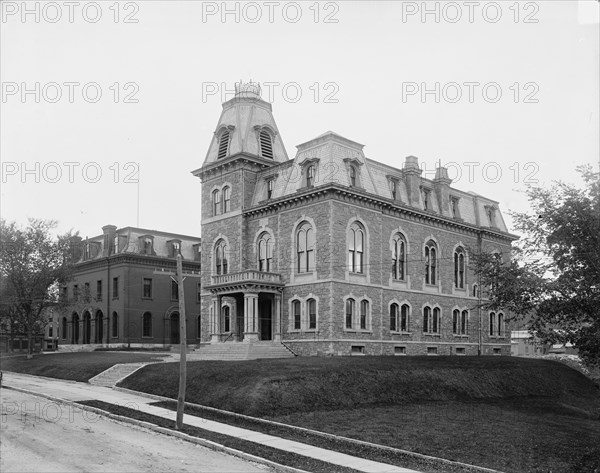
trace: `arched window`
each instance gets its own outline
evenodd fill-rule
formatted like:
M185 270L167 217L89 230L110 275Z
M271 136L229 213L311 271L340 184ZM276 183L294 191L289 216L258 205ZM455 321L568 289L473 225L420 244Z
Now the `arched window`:
M425 333L429 333L430 329L431 319L431 307L427 306L423 308L423 332Z
M369 303L366 299L361 301L360 310L360 329L362 330L366 330L368 326L369 307Z
M295 299L292 303L293 323L294 330L300 330L301 328L301 308L300 301L296 300Z
M363 227L358 222L354 222L351 226L348 232L348 270L355 273L363 273L364 269L363 265L364 261L364 248L365 236Z
M311 298L307 300L308 321L309 327L308 325L309 330L313 330L316 329L317 323L317 315L316 300Z
M228 273L228 263L227 246L224 240L219 240L215 247L215 269L217 275L223 275Z
M464 276L465 270L465 256L463 248L459 246L454 253L454 283L456 288L462 289L464 288L465 280Z
M463 310L462 312L461 325L461 334L466 335L468 334L468 318L469 314L468 310Z
M433 310L433 313L432 328L431 332L436 334L440 332L440 328L441 322L440 318L441 312L439 308L435 307Z
M357 174L356 169L354 166L350 166L349 171L350 182L350 186L355 187L356 187L357 178Z
M223 158L227 156L229 150L229 146L230 134L229 130L224 130L221 134L219 139L219 143L217 159L219 159Z
M409 324L410 308L407 304L403 304L401 308L400 321L400 331L404 332L408 332L409 330Z
M112 335L113 339L118 337L119 327L118 320L118 316L117 312L113 312L112 317Z
M214 190L212 193L213 215L214 216L220 215L221 213L221 194L219 190Z
M436 283L437 252L435 243L431 240L425 245L425 280L426 284L435 285Z
M298 273L314 272L314 258L315 236L314 230L308 222L303 222L298 228L296 236L297 254L297 269Z
M66 340L67 336L67 318L65 317L62 318L61 335L63 340Z
M477 284L473 284L472 292L472 296L475 297L479 297L479 285Z
M502 313L498 313L497 318L497 334L500 338L504 336L504 314Z
M460 312L458 309L454 309L453 312L453 334L460 334Z
M265 130L260 131L260 142L261 156L265 158L273 159L273 149L271 135Z
M405 280L405 274L406 242L403 236L399 233L394 236L392 244L392 275L393 279L398 280Z
M315 165L311 165L307 168L306 173L306 183L307 187L313 187L315 182Z
M496 320L496 316L495 312L490 312L489 317L489 334L490 336L494 336L495 334L495 330L496 326L495 322Z
M227 213L231 210L230 201L230 188L227 186L225 186L222 191L223 207L223 213Z
M225 305L222 309L223 330L223 332L230 332L230 307Z
M399 329L399 325L398 321L399 315L399 306L395 303L394 303L390 305L390 330L393 331L398 331Z
M260 236L258 244L258 267L259 271L264 272L270 272L273 268L272 264L273 256L273 241L268 233L265 232Z
M146 311L143 315L143 327L142 336L145 337L152 337L152 317L151 313L147 312Z
M355 308L355 300L350 298L346 300L346 316L345 325L346 329L351 329L353 328L353 324Z

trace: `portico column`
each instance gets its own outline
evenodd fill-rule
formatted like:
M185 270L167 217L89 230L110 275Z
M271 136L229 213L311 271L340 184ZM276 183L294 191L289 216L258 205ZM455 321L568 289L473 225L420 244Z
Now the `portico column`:
M282 312L281 314L282 306L282 297L281 293L276 293L274 297L274 328L273 333L274 331L274 338L273 336L275 342L281 342L281 322Z
M258 341L258 293L244 293L244 323L245 327L244 334L244 342Z
M220 342L220 314L221 296L212 296L211 299L210 330L211 334L211 343L216 343Z

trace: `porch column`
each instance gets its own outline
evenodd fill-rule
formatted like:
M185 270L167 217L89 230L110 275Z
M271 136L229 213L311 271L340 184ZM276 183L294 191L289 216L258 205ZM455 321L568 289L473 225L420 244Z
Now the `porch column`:
M244 342L258 341L258 293L244 293L244 323L245 327L244 334Z
M218 343L220 340L220 316L221 296L211 296L211 303L210 312L211 310L210 320L211 343Z
M273 333L273 339L276 343L281 341L281 328L282 306L282 293L276 293L274 297L274 305L273 316L274 320Z

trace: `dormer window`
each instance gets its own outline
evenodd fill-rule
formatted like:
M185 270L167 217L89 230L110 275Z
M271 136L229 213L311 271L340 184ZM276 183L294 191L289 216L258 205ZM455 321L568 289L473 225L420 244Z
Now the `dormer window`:
M350 175L350 184L352 187L356 187L357 178L357 174L356 169L354 166L350 166L349 177Z
M390 188L392 199L395 200L397 199L397 188L398 184L396 180L395 179L391 179L390 182Z
M267 190L267 199L271 199L273 197L274 183L274 179L269 179L266 184Z
M270 134L267 130L262 130L259 136L261 156L269 159L273 159L273 148L272 139Z
M169 246L169 257L175 257L179 254L181 254L181 241L179 240L171 240L167 242Z
M114 239L113 245L113 250L115 254L119 252L119 234L115 234Z
M89 260L91 256L91 246L89 242L84 243L83 260Z
M460 218L459 207L459 198L455 197L450 197L450 206L451 214L453 218Z
M229 149L230 134L229 130L225 129L221 134L219 140L218 152L217 159L220 159L225 157L228 155Z
M485 206L486 212L490 226L495 227L496 225L496 211L495 207L491 206Z
M310 165L307 169L306 174L306 181L307 187L312 187L314 186L315 178L315 167L314 165Z
M422 192L423 208L425 210L431 210L431 190L426 188L422 188Z
M155 254L153 250L153 237L149 235L145 235L145 236L140 237L139 241L140 253L143 254L147 255L151 255Z

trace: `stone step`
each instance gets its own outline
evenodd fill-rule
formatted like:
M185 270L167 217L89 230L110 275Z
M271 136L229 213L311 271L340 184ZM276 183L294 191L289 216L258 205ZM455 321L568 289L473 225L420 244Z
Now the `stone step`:
M111 387L115 386L119 381L130 375L142 367L150 363L126 363L122 364L117 364L99 374L88 381L91 384L102 386Z
M215 360L230 361L245 360L269 358L269 359L280 358L289 358L295 355L280 344L272 342L253 342L249 343L239 342L227 342L210 345L203 345L195 349L190 356L190 360Z

